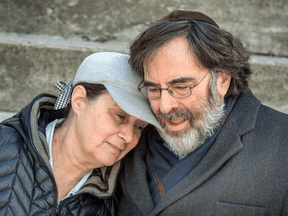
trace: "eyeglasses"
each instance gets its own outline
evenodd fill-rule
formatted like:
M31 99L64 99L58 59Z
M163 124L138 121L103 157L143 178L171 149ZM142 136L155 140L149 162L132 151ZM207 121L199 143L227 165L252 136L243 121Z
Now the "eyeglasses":
M176 98L185 98L191 95L192 93L192 89L194 88L202 82L209 72L207 72L205 76L201 79L199 83L191 87L191 86L183 84L179 84L171 85L167 88L162 88L155 86L146 86L140 87L144 80L142 80L138 87L138 91L141 91L142 94L149 99L159 99L161 96L161 91L163 90L167 90L170 94L171 95Z

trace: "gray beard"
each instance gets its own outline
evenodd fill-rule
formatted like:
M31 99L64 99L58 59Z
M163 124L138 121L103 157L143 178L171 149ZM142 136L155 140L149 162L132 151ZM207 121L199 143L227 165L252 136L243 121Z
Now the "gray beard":
M225 113L224 110L225 103L224 102L219 95L216 88L216 83L209 87L209 95L206 104L199 107L192 113L186 108L181 108L176 111L172 111L172 113L165 114L161 113L157 115L157 119L164 127L164 131L158 131L161 137L162 137L172 150L184 156L195 150L203 144L205 140L213 135L215 129L223 118ZM191 127L185 131L170 135L163 124L166 118L170 119L177 118L177 116L186 116L190 121Z

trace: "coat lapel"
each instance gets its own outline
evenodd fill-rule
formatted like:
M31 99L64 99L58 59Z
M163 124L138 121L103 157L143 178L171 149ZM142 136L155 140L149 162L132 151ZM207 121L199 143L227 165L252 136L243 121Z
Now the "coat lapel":
M134 151L133 157L125 159L124 161L125 173L125 180L126 188L131 199L134 203L134 206L136 206L142 215L148 215L152 212L155 207L148 187L146 171L147 169L146 165L145 160L147 149L147 143L146 136L142 136L142 138L138 144Z
M207 181L221 166L242 149L241 136L249 131L253 130L255 124L258 111L261 103L254 97L250 90L246 90L248 92L240 97L225 122L213 145L204 157L199 163L181 182L177 184L166 194L162 198L152 213L152 215L155 215L173 203L194 190Z

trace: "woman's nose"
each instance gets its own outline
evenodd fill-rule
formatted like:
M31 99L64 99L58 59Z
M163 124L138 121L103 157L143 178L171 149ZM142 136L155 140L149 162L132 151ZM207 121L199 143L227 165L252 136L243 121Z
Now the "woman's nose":
M124 124L126 125L122 125L121 130L119 132L120 139L121 137L125 142L126 143L131 143L133 141L134 133L134 123L133 125L129 124Z

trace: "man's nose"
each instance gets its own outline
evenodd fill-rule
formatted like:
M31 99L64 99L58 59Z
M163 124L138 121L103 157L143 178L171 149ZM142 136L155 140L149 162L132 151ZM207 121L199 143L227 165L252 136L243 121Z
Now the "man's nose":
M169 90L165 90L163 91L162 89L160 100L160 111L163 113L167 113L174 108L177 108L178 106L178 102L176 98L171 95L168 91Z

